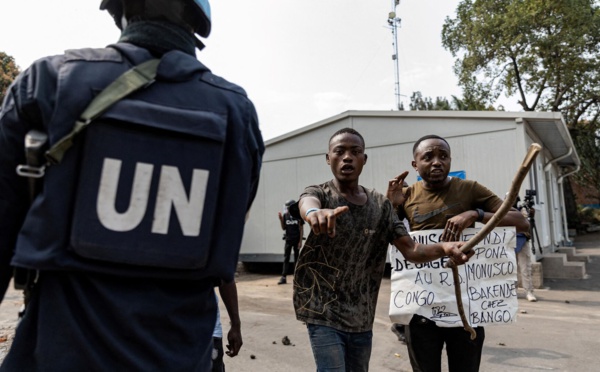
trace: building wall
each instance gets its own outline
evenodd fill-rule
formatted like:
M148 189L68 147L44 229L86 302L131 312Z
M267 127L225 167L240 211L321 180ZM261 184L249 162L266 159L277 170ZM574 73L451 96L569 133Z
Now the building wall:
M446 118L437 116L427 117L390 117L348 116L288 137L268 145L265 154L258 194L246 227L241 253L241 261L280 261L283 253L282 233L277 216L286 200L298 198L305 186L326 182L333 177L325 159L329 139L336 130L346 127L352 127L360 132L365 139L368 160L360 179L360 185L386 193L388 180L406 170L410 171L406 181L410 184L416 182L418 176L411 165L413 143L425 134L436 134L446 138L452 149L452 171L465 170L467 179L473 179L483 184L503 199L532 139L526 135L525 126L511 118ZM521 200L527 188L545 188L543 167L544 161L543 157L538 160L538 174L520 189ZM550 226L548 215L542 212L540 217L546 227ZM549 233L544 232L543 243L549 245L551 239ZM542 191L539 200L547 200L547 191ZM305 226L305 235L309 232Z

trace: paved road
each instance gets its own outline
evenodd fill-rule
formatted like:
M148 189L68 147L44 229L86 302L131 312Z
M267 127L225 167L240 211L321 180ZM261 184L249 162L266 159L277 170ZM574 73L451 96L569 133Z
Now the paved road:
M586 266L590 279L580 280L544 280L545 289L535 291L539 302L531 303L524 299L524 293L519 289L519 312L516 324L487 327L481 369L485 372L526 371L599 371L600 356L600 233L583 235L576 240L577 252L589 255L592 261ZM291 372L314 371L315 368L305 326L295 319L291 300L292 284L277 286L277 274L270 275L241 273L238 278L238 288L242 315L244 342L240 355L234 358L225 358L228 371L250 372L261 371L284 371ZM375 372L396 371L411 371L406 347L398 342L396 337L390 330L390 322L388 314L390 283L389 277L382 282L374 329L374 343L370 369ZM280 341L286 335L294 346L284 346Z
M590 279L580 280L544 280L545 289L536 290L537 303L527 302L519 291L519 314L516 324L487 327L481 372L528 371L597 371L600 354L600 232L579 237L575 241L578 253L587 254L593 260L586 265ZM240 272L237 278L244 344L239 356L225 359L227 370L231 372L299 372L315 370L305 326L295 319L291 298L292 288L291 284L277 286L278 274ZM370 369L375 372L398 371L411 371L405 346L399 343L390 329L390 321L388 315L390 281L387 277L382 283L374 329L374 343ZM3 334L11 337L14 328L16 311L20 305L20 295L11 290L0 307L0 341ZM222 306L223 324L226 332L228 322L226 312ZM0 342L0 360L4 355L7 342ZM282 344L282 340L286 335L292 344L288 346Z

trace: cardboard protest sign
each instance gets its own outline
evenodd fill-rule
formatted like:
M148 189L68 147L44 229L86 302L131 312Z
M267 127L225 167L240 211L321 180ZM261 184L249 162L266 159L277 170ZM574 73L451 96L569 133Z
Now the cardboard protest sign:
M516 232L514 227L497 227L473 249L475 253L467 264L458 266L460 278L464 310L472 327L507 324L515 322L518 308L517 295L517 269L515 249L516 241ZM390 247L391 281L390 318L394 323L408 324L414 313L432 320L440 327L462 327L455 296L452 270L444 267L447 257L428 263L416 264L406 260L395 247ZM439 242L444 230L428 230L410 233L416 243L428 244ZM461 240L466 241L475 235L479 229L469 228L462 232Z

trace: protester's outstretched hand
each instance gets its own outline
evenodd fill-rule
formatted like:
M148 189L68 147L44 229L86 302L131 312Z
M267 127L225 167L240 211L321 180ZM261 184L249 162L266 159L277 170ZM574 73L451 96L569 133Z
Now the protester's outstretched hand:
M403 204L406 199L408 198L410 189L406 189L406 193L402 190L407 186L405 179L409 172L406 171L401 174L390 180L388 184L388 189L386 194L388 199L391 201L393 206L396 207Z
M306 216L305 220L309 225L316 236L322 233L326 233L328 236L333 238L335 235L336 219L341 215L349 211L349 206L343 206L333 209L319 209L313 212Z
M442 242L441 244L446 255L453 260L455 264L460 265L465 263L469 261L470 257L474 255L473 249L468 252L463 252L459 249L467 242Z

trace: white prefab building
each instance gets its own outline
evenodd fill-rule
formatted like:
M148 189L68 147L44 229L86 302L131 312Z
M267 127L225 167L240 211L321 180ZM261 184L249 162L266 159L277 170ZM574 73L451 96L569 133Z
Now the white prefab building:
M411 165L413 143L423 135L434 134L444 137L450 143L452 155L452 172L460 172L465 178L477 180L503 199L531 143L539 143L543 148L519 192L519 196L523 201L527 190L535 190L537 195L533 197L537 235L536 245L542 248L544 254L554 252L559 246L570 246L563 194L563 179L579 169L580 162L567 128L560 113L520 112L426 111L349 111L267 141L258 192L247 223L240 255L241 262L282 262L284 241L277 213L281 211L286 200L297 199L306 186L323 183L333 178L325 159L331 134L342 128L350 127L362 134L365 140L368 160L360 177L360 184L385 194L388 180L406 170L410 172L407 178L409 185L417 181L417 175ZM536 259L541 259L540 249L536 249ZM309 231L305 225L305 236Z

